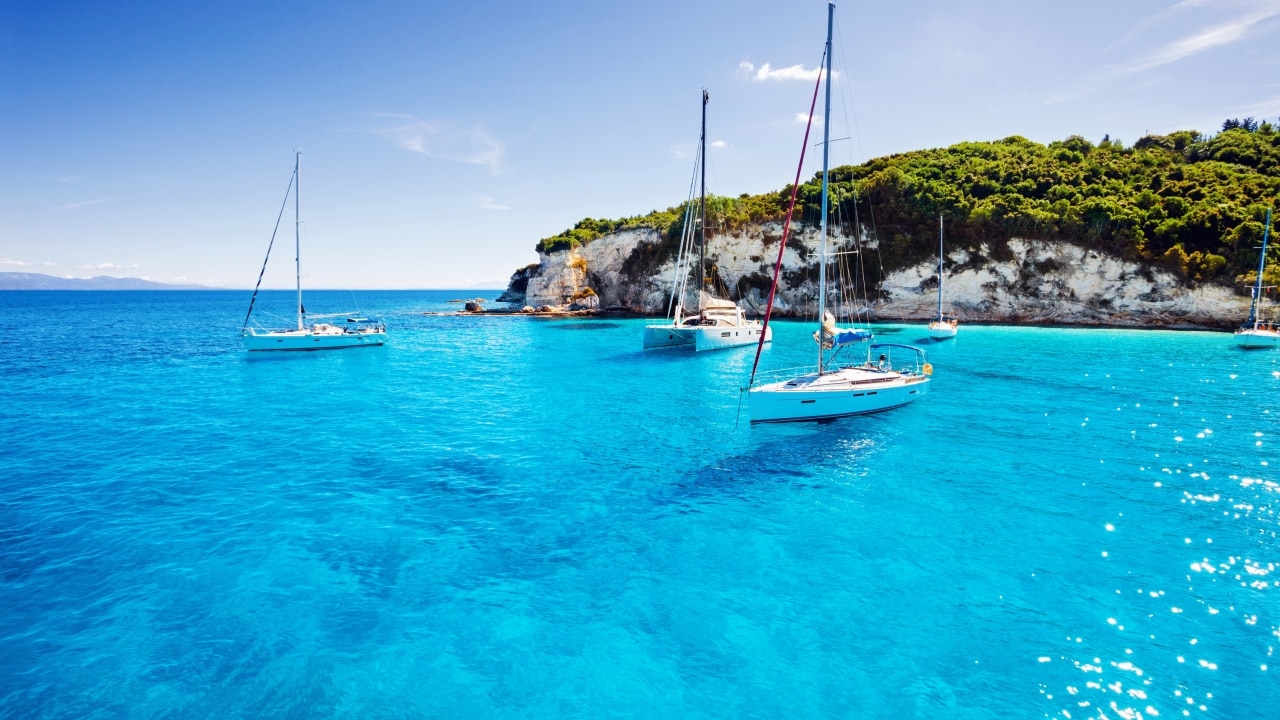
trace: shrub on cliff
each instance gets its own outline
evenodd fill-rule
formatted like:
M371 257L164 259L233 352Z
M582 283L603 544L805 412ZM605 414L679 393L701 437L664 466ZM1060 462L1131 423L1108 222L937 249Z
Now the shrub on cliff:
M938 214L946 216L948 241L954 246L1000 245L1013 237L1056 239L1168 267L1193 280L1224 280L1252 275L1267 206L1280 210L1280 135L1268 124L1237 122L1211 138L1190 130L1142 138L1130 147L1108 137L1096 145L1077 135L1044 145L1017 135L993 142L971 142L874 159L858 166L840 166L831 172L830 221L851 234L855 216L875 231L886 271L928 259L936 252ZM708 197L708 231L734 231L746 224L782 219L790 187L775 192L734 198ZM538 245L543 252L572 247L618 229L648 225L671 237L679 235L684 205L617 221L588 219ZM821 220L821 178L817 174L799 187L797 220L815 225Z

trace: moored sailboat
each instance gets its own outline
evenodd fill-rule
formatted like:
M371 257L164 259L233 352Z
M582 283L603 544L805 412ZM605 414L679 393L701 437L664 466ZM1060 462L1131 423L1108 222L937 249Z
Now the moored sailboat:
M826 81L825 119L823 125L823 152L820 263L818 303L819 328L814 334L818 347L818 362L814 371L781 371L759 385L756 376L762 342L758 346L748 387L749 409L752 424L821 420L879 412L906 405L924 396L928 390L932 368L926 361L925 351L913 346L891 343L872 343L873 334L867 329L842 329L836 326L836 319L826 308L827 251L832 30L835 4L829 2L827 34L824 56L825 72L819 72L819 83ZM804 154L803 149L785 223L764 320L767 329L775 297L782 260L796 200ZM867 343L865 363L840 365L836 362L841 350ZM809 114L811 124L818 91L817 86ZM892 356L895 351L907 360L897 364ZM809 144L807 127L804 144ZM833 350L829 359L824 352Z
M241 331L246 351L306 351L383 345L386 338L385 325L380 319L365 317L358 313L344 313L319 315L307 313L303 304L300 258L300 152L295 152L295 166L285 198L286 205L291 191L295 201L295 253L297 292L296 327L283 329L266 329L249 326L258 293L275 238L274 231ZM330 320L335 322L315 322L308 325L308 320Z
M1266 262L1266 255L1271 223L1271 209L1268 207L1257 272L1257 277L1251 293L1252 297L1249 320L1234 333L1237 346L1244 348L1273 348L1280 347L1280 325L1276 322L1263 322L1258 311L1263 292L1270 287L1262 285Z
M676 263L676 276L673 280L671 310L665 323L646 326L643 338L643 348L650 349L677 347L692 347L696 352L756 344L763 337L763 342L770 342L772 332L756 320L749 320L740 306L733 301L717 297L707 289L705 253L706 245L706 108L710 96L704 89L702 93L702 126L698 163L702 179L696 220L693 203L686 204L685 229ZM693 257L692 244L695 219L697 228L698 248L696 272L697 284L697 312L692 314L684 304Z
M958 327L958 319L953 312L949 316L944 311L943 301L945 276L944 271L944 244L943 217L939 214L939 240L937 310L937 317L930 322L928 328L930 337L936 340L952 338L957 335Z

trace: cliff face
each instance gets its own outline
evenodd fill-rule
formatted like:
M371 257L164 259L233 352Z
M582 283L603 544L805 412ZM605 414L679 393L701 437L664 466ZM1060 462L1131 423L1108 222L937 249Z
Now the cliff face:
M945 302L964 321L1182 327L1234 327L1248 314L1249 299L1224 286L1208 284L1192 285L1170 272L1061 242L1018 238L1002 243L948 251ZM588 286L600 297L600 307L659 315L666 312L673 281L675 259L671 244L652 229L632 229L611 234L571 250L539 255L537 268L516 272L506 301L517 304L563 306ZM746 308L763 309L782 230L780 223L765 223L708 239L708 262ZM937 273L936 260L886 272L871 305L872 316L881 320L926 320L936 312ZM776 315L798 317L816 314L818 230L805 227L788 242L774 311ZM874 295L879 274L874 245L863 250ZM831 238L833 250L851 248L848 239L838 235ZM516 287L523 281L526 285L522 298Z

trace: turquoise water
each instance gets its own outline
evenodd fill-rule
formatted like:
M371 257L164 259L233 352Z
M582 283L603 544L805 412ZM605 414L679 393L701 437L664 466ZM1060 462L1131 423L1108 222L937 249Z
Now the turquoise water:
M0 717L956 717L1274 717L1280 704L1280 501L1280 352L1235 350L1227 334L963 326L958 340L925 345L937 372L927 398L895 412L822 424L750 427L736 412L751 352L641 352L641 320L427 316L470 292L309 293L309 308L381 310L391 335L385 348L249 357L238 346L246 293L0 293L10 331L0 337ZM812 327L779 322L764 364L785 367L810 361ZM922 326L882 327L881 341L920 342ZM269 293L265 310L288 316L290 295Z

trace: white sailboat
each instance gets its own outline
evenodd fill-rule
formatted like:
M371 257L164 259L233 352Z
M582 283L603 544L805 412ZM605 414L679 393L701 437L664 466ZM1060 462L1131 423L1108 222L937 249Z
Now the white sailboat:
M1271 211L1268 207L1256 279L1252 292L1250 315L1247 323L1237 330L1235 334L1236 346L1244 348L1280 348L1280 325L1275 322L1263 322L1257 309L1264 289L1271 287L1262 285L1266 261L1266 254L1271 223Z
M297 327L282 329L266 329L248 326L275 237L274 231L241 332L246 351L306 351L382 345L386 340L385 325L381 320L361 316L358 312L320 315L307 313L303 304L300 261L300 215L299 186L300 152L296 152L294 170L285 199L285 205L291 191L295 200L295 252L297 291ZM308 325L308 320L328 320L333 322L315 322ZM278 217L276 231L280 227Z
M928 390L932 368L927 362L924 351L914 346L889 343L871 343L873 336L869 330L837 328L834 317L826 308L827 243L831 56L834 3L829 3L825 64L826 93L823 147L822 198L819 291L819 330L813 334L818 343L818 363L813 371L783 371L758 385L754 365L748 388L751 423L770 423L820 420L879 412L906 405L924 396ZM794 207L799 179L799 169L782 237L765 319L767 328L778 280L778 274ZM868 342L865 363L838 366L836 360L842 350L854 347ZM905 362L896 365L892 355L895 351ZM824 355L827 349L833 349L830 359Z
M938 281L938 306L936 319L929 323L928 329L930 337L936 340L952 338L956 336L958 328L958 319L954 313L948 315L944 313L943 306L944 284L944 245L943 216L939 215L939 238Z
M763 335L765 343L771 340L772 332L759 322L747 319L738 303L717 297L706 289L705 237L706 221L706 108L709 98L705 89L702 94L702 129L698 162L702 178L697 222L698 254L696 273L698 288L697 313L690 313L684 303L693 255L693 204L686 205L685 230L677 259L670 315L665 323L646 326L642 346L646 349L678 347L692 347L696 352L756 344Z

